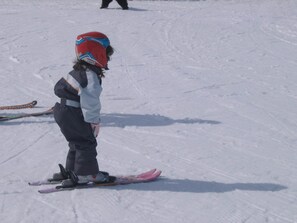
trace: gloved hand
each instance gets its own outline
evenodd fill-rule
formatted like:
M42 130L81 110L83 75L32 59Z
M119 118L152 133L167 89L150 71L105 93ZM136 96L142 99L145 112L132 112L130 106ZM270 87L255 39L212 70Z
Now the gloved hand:
M100 127L100 123L91 123L91 127L93 131L94 137L97 137L99 133Z

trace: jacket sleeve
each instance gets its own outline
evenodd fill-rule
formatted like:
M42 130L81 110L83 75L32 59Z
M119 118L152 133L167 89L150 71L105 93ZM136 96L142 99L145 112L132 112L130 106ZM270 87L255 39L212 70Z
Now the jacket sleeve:
M101 111L100 95L102 91L102 88L100 84L99 79L97 76L97 74L92 71L88 70L86 71L87 81L87 86L83 88L84 87L80 87L79 96L80 94L80 101L81 107L85 122L92 123L99 123L100 121L100 109Z

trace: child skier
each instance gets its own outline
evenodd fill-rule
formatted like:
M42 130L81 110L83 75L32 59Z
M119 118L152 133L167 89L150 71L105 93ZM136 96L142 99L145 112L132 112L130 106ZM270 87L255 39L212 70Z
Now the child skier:
M97 153L96 149L97 143L96 138L98 135L100 127L100 112L101 106L99 97L102 90L101 83L104 76L103 71L108 69L107 65L111 55L113 54L113 49L108 38L105 34L98 32L90 32L77 36L76 42L76 52L77 60L70 72L56 83L54 90L56 95L60 98L60 102L55 104L54 111L54 117L62 132L69 144L69 149L66 161L66 170L73 171L78 177L78 183L94 182L98 183L108 181L108 174L104 172L100 172L96 157ZM62 173L56 173L52 178L58 180L64 180L62 183L66 184L70 182Z

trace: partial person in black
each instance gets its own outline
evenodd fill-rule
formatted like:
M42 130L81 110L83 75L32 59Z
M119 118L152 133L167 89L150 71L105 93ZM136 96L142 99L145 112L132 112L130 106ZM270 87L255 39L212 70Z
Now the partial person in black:
M127 10L129 9L127 0L116 0L119 5L121 6L123 10ZM102 2L101 9L108 8L109 4L113 1L111 0L102 0Z

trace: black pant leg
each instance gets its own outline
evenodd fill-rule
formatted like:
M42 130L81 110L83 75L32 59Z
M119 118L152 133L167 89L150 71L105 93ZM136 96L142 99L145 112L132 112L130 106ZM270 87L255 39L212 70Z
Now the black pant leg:
M75 144L74 144L70 142L69 143L69 149L66 160L66 169L69 170L74 171L75 163L76 152L75 148Z
M102 3L101 8L108 8L109 4L113 1L111 0L102 0Z
M127 0L116 0L120 6L124 9L128 9L128 4Z
M75 165L74 172L78 175L94 175L98 173L99 172L99 168L98 163L96 158L97 154L96 147L92 147L90 146L86 147L82 147L78 145L77 144L76 149Z

